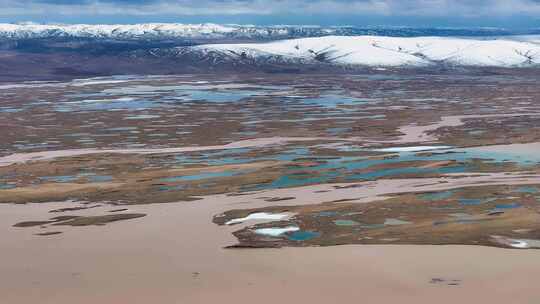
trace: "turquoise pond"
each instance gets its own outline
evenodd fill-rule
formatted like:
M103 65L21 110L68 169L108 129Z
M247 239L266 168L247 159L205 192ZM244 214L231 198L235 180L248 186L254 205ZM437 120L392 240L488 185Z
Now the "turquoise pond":
M65 183L72 182L78 179L79 177L75 175L67 175L65 176L47 176L39 177L42 181L50 182Z
M290 89L290 87L284 86L257 86L241 88L234 88L235 86L220 88L219 84L214 85L145 85L121 86L94 92L69 94L65 95L65 98L55 103L53 109L58 112L64 112L109 111L137 111L155 108L184 106L185 104L206 102L207 103L224 103L239 102L247 98L261 96L271 96L273 92L278 92L282 90ZM0 112L16 112L26 110L26 108L20 108L0 107ZM40 106L43 104L38 103L34 103L30 106Z
M83 178L92 183L105 182L109 182L113 180L113 177L109 175L100 175L93 173L82 173L75 175L53 176L45 176L39 177L39 179L46 182L67 183L73 182Z
M473 171L472 160L482 159L491 163L514 162L524 167L537 163L538 156L484 152L477 149L450 149L419 153L415 152L403 152L393 153L394 157L388 158L372 159L362 156L315 155L309 147L298 147L280 151L267 150L254 157L258 151L254 148L241 148L200 152L193 155L182 153L162 161L174 166L181 166L189 164L207 164L213 166L246 163L271 160L288 162L293 161L305 161L315 162L313 166L305 167L290 166L286 168L282 175L268 182L259 184L242 186L242 190L249 191L293 187L325 183L366 181L409 174L433 174L460 173ZM251 171L233 170L228 171L200 173L184 176L175 176L161 179L160 182L178 182L193 181L233 176L247 173ZM72 176L49 176L41 177L43 181L66 182L71 182L83 176L92 182L106 182L112 180L112 176L102 176L95 174L81 174ZM447 199L453 195L452 190L420 194L421 198L434 201ZM416 161L457 161L454 165L430 168L414 166ZM463 205L483 204L486 200L473 198L465 198L459 201ZM528 193L534 194L539 192L537 188L529 186L516 188L515 192ZM402 165L396 168L370 169L382 165ZM86 133L68 134L74 137L85 137ZM128 131L133 129L125 127L120 130Z
M472 206L479 205L490 202L496 200L496 198L461 198L459 199L458 200L459 204L465 206Z
M370 159L366 157L357 156L314 155L309 147L299 147L273 153L266 153L259 157L253 157L255 149L234 149L205 152L195 156L189 156L182 154L176 155L174 161L175 165L196 164L221 165L246 163L269 160L292 161L304 159L320 163L306 168L290 167L280 176L268 183L255 185L247 185L242 189L247 191L293 187L321 183L333 182L337 180L349 182L375 180L375 179L406 174L439 174L468 172L473 170L472 161L481 159L489 163L495 163L513 162L524 167L537 163L537 156L487 152L476 149L448 149L421 153L415 152L402 152L394 153L395 157L383 159ZM455 165L433 168L426 168L405 165L417 161L456 161ZM442 200L452 196L451 190L437 193L426 193L421 196L427 200ZM207 175L195 176L187 179L195 180L205 178L231 176L232 172L224 172ZM387 168L376 170L368 170L374 166L388 165L403 164L404 166L397 168ZM529 193L536 193L536 188L528 187L521 187L519 191L525 191ZM186 180L182 177L166 181L175 181ZM468 203L474 204L479 202L472 201Z
M246 99L260 96L271 97L273 93L285 92L287 91L294 92L294 88L289 86L266 86L260 85L254 86L228 85L212 84L208 85L138 85L110 88L97 92L70 94L66 96L72 102L83 103L87 99L94 100L105 99L109 97L132 98L137 99L133 104L125 103L120 103L105 105L92 104L92 105L71 107L65 103L57 109L64 112L86 110L136 109L143 107L158 107L196 102L223 103L239 102ZM342 106L348 106L371 102L371 99L361 99L349 96L345 91L333 90L316 97L292 96L285 98L274 98L276 102L293 103L297 106L303 105L312 107L335 108Z
M172 186L160 186L158 187L158 191L180 191L185 189L186 187L183 185L176 185Z
M23 108L19 108L5 107L0 107L0 113L15 113L20 112L24 110Z
M237 102L245 98L246 98L258 95L258 91L238 90L215 91L213 90L202 91L198 90L193 90L189 91L185 91L186 96L179 100L186 101L203 101L207 102L218 103Z
M328 217L337 215L338 213L334 211L320 211L322 212L318 212L315 216L324 217Z
M5 183L0 182L0 190L4 190L16 188L16 185L15 184Z
M323 107L334 108L340 105L353 105L367 102L367 101L348 96L341 93L335 92L337 93L332 93L323 95L313 98L304 98L300 101L305 104L314 105Z
M75 102L82 103L87 99L93 100L106 99L107 97L124 98L132 98L138 100L145 100L155 105L144 104L153 107L170 105L194 102L225 103L238 102L246 98L260 96L268 96L275 92L291 89L289 86L262 86L242 87L242 85L223 85L216 84L212 85L137 85L118 87L106 89L98 92L71 94L65 96L71 100L75 100ZM133 105L127 103L125 104L117 104L117 106L124 106L128 109L133 108Z
M86 178L91 182L109 182L113 180L113 177L109 175L87 175Z
M508 204L499 204L495 206L495 209L513 209L522 207L522 205L518 203L512 203Z
M521 193L525 193L534 194L539 192L538 188L533 187L529 186L525 186L517 188L514 192Z
M287 234L287 238L290 240L295 241L306 241L320 236L320 234L319 232L307 231L297 231Z

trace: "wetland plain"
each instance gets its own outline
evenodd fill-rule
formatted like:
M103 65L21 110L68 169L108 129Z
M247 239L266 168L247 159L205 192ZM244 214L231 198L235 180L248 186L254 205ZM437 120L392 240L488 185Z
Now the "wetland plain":
M324 302L331 299L413 303L421 302L489 301L493 303L526 302L536 291L526 278L539 276L540 222L540 75L509 70L481 74L469 71L446 73L384 71L342 75L292 74L145 76L117 76L61 81L24 82L0 84L0 221L3 234L0 291L10 303L69 303L147 303L154 300L163 303L242 303L262 293L280 290L260 303L299 301Z

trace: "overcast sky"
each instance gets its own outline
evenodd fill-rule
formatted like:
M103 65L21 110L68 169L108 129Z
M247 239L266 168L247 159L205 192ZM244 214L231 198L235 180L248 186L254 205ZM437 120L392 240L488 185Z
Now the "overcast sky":
M29 21L51 23L57 22L70 23L118 23L163 22L198 23L204 22L227 23L274 24L352 25L363 26L367 25L460 27L481 26L516 28L540 28L540 0L478 0L474 1L458 0L279 0L275 1L261 0L40 0L0 0L0 22L14 22Z

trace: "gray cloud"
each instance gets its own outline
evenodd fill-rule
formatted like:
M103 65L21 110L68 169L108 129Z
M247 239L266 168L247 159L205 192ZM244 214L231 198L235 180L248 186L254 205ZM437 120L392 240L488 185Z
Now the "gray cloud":
M469 18L487 16L491 17L521 15L534 16L540 15L540 0L480 0L476 1L458 0L278 0L272 1L260 0L105 0L0 0L0 16L59 14L72 15L132 15L136 16L169 15L185 16L202 15L238 15L242 14L255 15L311 14L332 15L345 14L349 15L443 17Z

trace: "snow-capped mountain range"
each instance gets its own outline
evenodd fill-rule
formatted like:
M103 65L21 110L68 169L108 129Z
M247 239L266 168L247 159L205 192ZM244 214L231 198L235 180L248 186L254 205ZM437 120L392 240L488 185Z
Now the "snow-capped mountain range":
M415 67L448 66L515 67L540 67L540 35L515 35L503 29L456 29L372 28L304 26L270 26L156 23L125 25L88 25L82 24L58 25L26 23L22 24L0 24L0 50L10 50L26 56L37 54L56 58L54 62L64 62L60 58L71 58L78 55L101 60L108 58L113 61L146 60L169 60L182 67L192 67L199 69L222 65L232 68L242 66L257 70L264 67L288 68L292 65L300 69L323 65L355 67ZM16 59L5 58L12 64Z
M210 44L177 48L177 54L182 57L188 54L203 59L211 58L215 62L232 62L285 63L354 65L387 67L443 65L457 66L527 67L540 65L540 38L536 36L520 36L501 38L484 38L480 39L437 37L417 37L411 38L371 36L327 36L323 37L284 40L265 43L221 44Z
M114 25L98 24L94 25L82 24L69 24L63 25L25 23L23 24L0 24L0 37L15 39L44 38L56 38L60 37L83 38L135 39L140 38L185 38L224 37L235 31L239 31L242 28L213 24L176 24L158 23L123 25Z
M469 29L435 28L417 28L395 27L386 28L370 27L363 28L342 26L334 27L277 25L273 26L201 24L161 23L131 24L47 24L25 23L18 24L0 23L0 39L64 38L124 39L221 39L225 38L234 39L279 39L326 36L331 35L348 36L373 35L403 37L430 36L485 36L508 35L517 33L503 29L491 28ZM537 31L527 31L520 34L533 34Z

